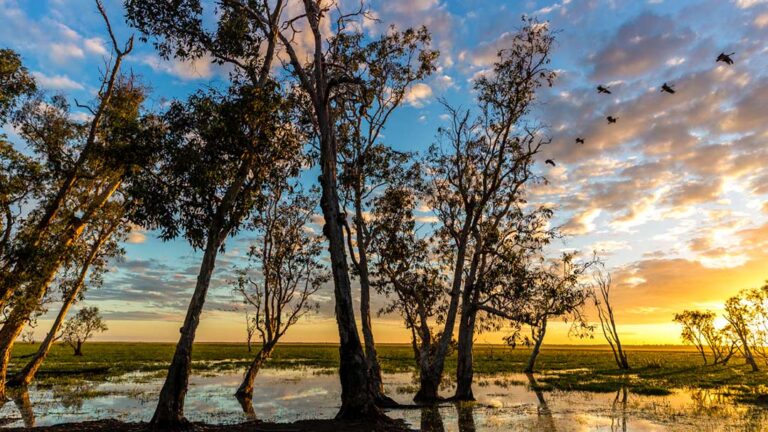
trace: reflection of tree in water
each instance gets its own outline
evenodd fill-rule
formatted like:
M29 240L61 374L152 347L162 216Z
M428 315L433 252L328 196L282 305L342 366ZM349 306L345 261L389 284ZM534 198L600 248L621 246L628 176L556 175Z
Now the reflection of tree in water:
M472 402L460 401L456 403L456 407L458 412L458 423L460 432L476 432L476 429L473 410L475 404Z
M238 394L236 397L241 406L246 417L249 421L257 419L253 405L251 396Z
M611 421L611 431L614 432L618 431L625 432L627 431L628 414L627 410L628 394L628 390L626 386L622 386L617 392L612 404Z
M25 427L30 428L35 426L35 417L31 402L29 397L29 393L26 387L12 391L12 397L15 404L21 415Z
M444 432L444 427L442 417L439 411L439 407L436 405L429 405L431 406L426 406L421 409L421 415L420 430L423 432Z
M526 373L529 383L529 387L535 394L538 400L537 413L537 421L535 430L550 431L555 431L557 430L554 418L544 396L544 392L538 384L532 373Z
M59 402L62 406L64 408L71 411L77 411L81 410L85 400L94 396L95 385L90 383L81 383L83 384L71 385L56 385L52 387L53 398Z
M24 427L29 428L34 427L35 423L35 417L34 413L27 389L25 388L18 388L20 389L15 389L9 393L18 411L20 412ZM8 425L18 420L17 416L13 416L1 419L0 420L0 427ZM0 409L11 400L0 399Z
M444 432L445 428L442 416L437 405L421 407L421 416L420 431L425 432ZM466 402L462 401L455 404L457 410L458 426L459 432L476 432L476 427L474 417L474 408L475 404L472 402Z

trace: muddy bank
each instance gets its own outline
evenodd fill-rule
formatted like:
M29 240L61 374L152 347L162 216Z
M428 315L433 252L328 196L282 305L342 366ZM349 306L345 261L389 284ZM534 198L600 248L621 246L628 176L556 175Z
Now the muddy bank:
M359 422L328 420L302 420L291 423L273 423L254 421L237 424L221 425L213 425L201 423L193 423L184 431L199 432L241 431L258 432L352 432L365 431L388 432L400 432L413 431L402 421L394 421L383 424L374 424ZM148 432L152 431L146 423L130 423L113 420L100 420L90 422L68 423L43 427L27 428L9 428L3 430L8 431L62 432L67 431L90 432Z

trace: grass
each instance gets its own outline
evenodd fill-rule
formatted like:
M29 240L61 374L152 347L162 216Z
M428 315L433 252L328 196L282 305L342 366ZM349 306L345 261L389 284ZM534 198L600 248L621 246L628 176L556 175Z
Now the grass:
M597 392L614 392L625 386L633 393L647 395L665 395L675 388L694 388L713 389L726 387L741 400L762 403L768 399L768 369L754 373L738 358L726 366L703 365L699 356L692 348L676 346L647 346L627 347L631 370L627 372L617 370L611 352L604 346L544 346L537 362L538 386L543 389L577 390ZM106 379L130 372L147 372L149 377L162 377L173 355L174 345L169 343L89 343L84 346L84 356L76 358L68 347L58 344L53 347L38 375L41 383L72 382L82 378L68 373L84 369L108 367L108 371L91 379ZM271 368L287 368L306 367L334 369L338 366L338 347L333 345L311 344L285 344L278 347L267 366ZM195 344L193 355L193 372L199 374L244 369L252 357L243 344L217 343ZM529 353L527 349L516 349L495 345L477 345L475 351L475 370L478 377L500 374L522 372ZM410 345L382 345L377 347L383 371L387 373L415 371ZM34 352L38 345L18 343L13 350L10 373L22 367L26 359L20 357ZM451 357L446 366L446 379L451 380L456 358Z

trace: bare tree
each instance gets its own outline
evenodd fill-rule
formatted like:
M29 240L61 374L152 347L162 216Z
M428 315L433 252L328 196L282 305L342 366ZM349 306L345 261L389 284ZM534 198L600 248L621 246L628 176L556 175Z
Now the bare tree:
M108 330L107 326L100 315L98 307L85 307L79 310L77 314L66 321L62 330L61 339L68 345L73 348L75 356L82 356L82 347L85 342L90 339L97 333L103 332Z
M597 310L603 334L611 349L617 365L620 369L626 370L630 369L626 353L623 348L618 333L610 297L611 283L611 278L610 273L598 270L594 273L595 291L593 295L594 304Z
M238 277L234 288L253 311L252 320L261 339L261 345L249 367L241 384L236 393L238 397L248 399L252 397L254 380L258 372L271 355L276 345L289 328L308 312L318 307L317 303L311 301L311 296L330 278L320 259L323 247L321 237L306 231L314 209L313 196L291 191L289 185L278 185L273 187L268 197L265 209L254 217L253 227L259 239L257 244L252 245L249 252L249 266L238 270Z

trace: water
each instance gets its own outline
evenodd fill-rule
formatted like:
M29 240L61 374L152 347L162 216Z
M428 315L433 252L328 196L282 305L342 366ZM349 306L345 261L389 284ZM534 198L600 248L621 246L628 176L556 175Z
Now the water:
M735 403L727 397L705 390L677 390L669 396L640 396L622 390L616 393L550 392L533 391L530 385L535 378L520 374L479 377L474 388L477 403L444 404L436 408L424 409L393 410L388 413L391 417L405 419L413 428L428 431L576 431L747 430L768 430L768 409ZM337 411L340 392L338 378L333 372L317 369L299 369L287 370L265 369L258 376L253 401L243 406L232 396L240 381L240 373L220 373L191 377L185 412L189 420L215 423L234 423L254 419L284 422L315 418L331 418ZM111 418L127 421L147 421L151 417L162 382L156 374L131 373L106 382L85 382L77 385L33 386L28 393L11 394L15 398L0 407L0 422L3 426L40 426L66 422ZM400 403L409 403L415 389L413 374L402 373L385 375L387 393ZM448 386L442 393L452 394Z

